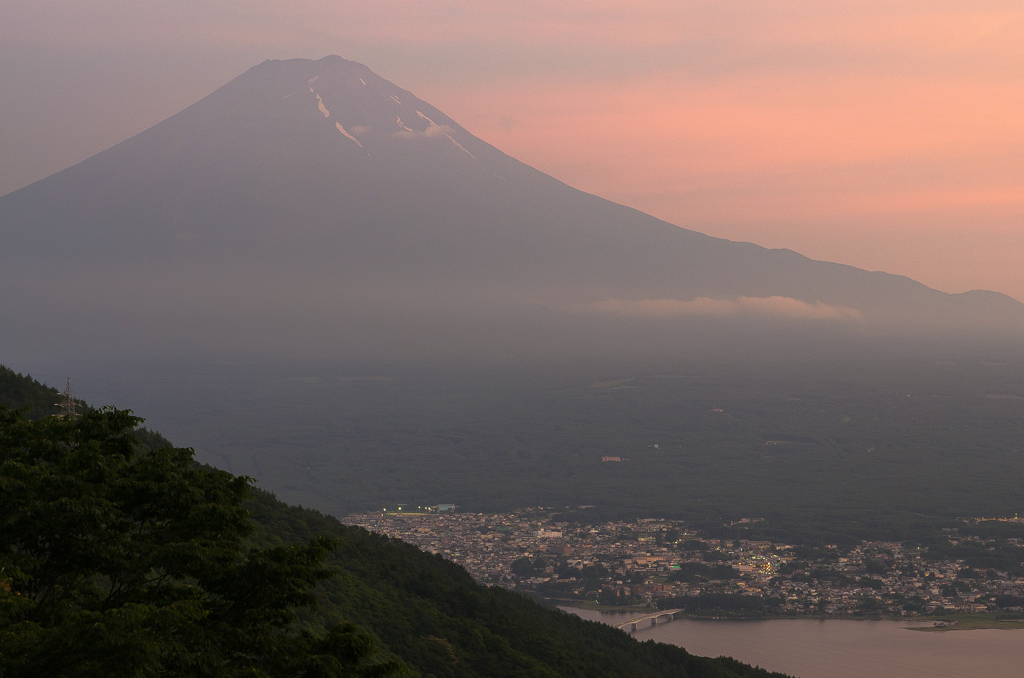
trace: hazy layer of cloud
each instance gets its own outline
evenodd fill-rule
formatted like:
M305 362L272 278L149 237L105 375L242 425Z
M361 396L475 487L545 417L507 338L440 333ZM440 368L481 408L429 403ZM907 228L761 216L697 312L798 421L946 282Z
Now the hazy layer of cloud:
M423 138L448 137L455 132L451 127L445 125L441 125L431 122L426 129L422 130L405 129L395 132L395 136L399 138L414 139Z
M636 300L610 299L590 304L582 308L582 312L653 318L668 318L684 316L723 316L756 315L790 319L827 320L862 320L862 312L852 308L825 304L820 302L810 303L788 297L772 296L763 298L751 297L740 297L731 300L699 297L689 301L670 299L654 299Z
M87 157L183 108L249 66L267 58L316 57L332 52L360 61L440 108L483 139L572 185L713 235L794 249L810 256L905 274L948 292L990 287L1024 299L1022 231L1024 171L1024 10L1018 1L870 0L669 1L581 0L559 3L480 0L296 0L215 0L203 3L120 0L11 0L0 5L0 193L5 193Z

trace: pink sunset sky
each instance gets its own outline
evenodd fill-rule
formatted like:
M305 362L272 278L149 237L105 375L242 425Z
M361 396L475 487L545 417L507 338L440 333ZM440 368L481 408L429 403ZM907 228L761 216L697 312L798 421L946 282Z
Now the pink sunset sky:
M564 2L469 0L261 1L6 0L0 8L0 192L7 193L87 157L166 118L263 59L339 55L362 63L443 110L477 136L571 185L710 235L793 249L808 256L906 275L949 293L986 287L1024 300L1024 7L1017 2L928 0L632 2L609 0Z

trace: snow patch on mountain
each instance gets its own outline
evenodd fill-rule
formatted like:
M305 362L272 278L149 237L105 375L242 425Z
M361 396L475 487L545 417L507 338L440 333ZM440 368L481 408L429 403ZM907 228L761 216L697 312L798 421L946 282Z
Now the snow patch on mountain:
M340 122L336 122L335 125L338 130L346 137L353 141L361 148L363 147L362 143L351 134L342 126Z
M423 136L430 137L442 135L448 139L451 143L474 159L478 159L450 135L454 131L451 127L438 125L430 118L417 109L417 115L428 123L428 128L419 134ZM404 136L401 132L399 134Z
M397 96L393 95L391 95L391 99L395 101L398 105L404 106L404 104Z
M325 118L328 118L330 114L323 101L320 95L314 92L316 96L318 103L318 108L323 114ZM312 92L314 88L310 88Z

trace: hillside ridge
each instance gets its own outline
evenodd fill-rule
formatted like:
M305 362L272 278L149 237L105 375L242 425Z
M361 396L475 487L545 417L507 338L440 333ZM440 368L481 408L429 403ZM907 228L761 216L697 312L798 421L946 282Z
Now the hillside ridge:
M660 677L671 678L782 678L782 674L772 673L730 659L694 657L681 648L653 642L642 643L611 627L546 608L518 594L476 584L462 567L405 543L355 527L344 526L333 517L280 502L269 492L253 489L248 507L259 529L252 544L259 548L288 544L304 544L317 535L336 538L340 545L328 562L339 575L319 584L316 609L300 613L300 626L321 632L345 621L356 622L381 641L386 658L398 658L423 677L488 678L539 676L582 678ZM56 390L0 366L0 403L8 407L30 407L42 399L52 399ZM164 439L143 441L150 448Z

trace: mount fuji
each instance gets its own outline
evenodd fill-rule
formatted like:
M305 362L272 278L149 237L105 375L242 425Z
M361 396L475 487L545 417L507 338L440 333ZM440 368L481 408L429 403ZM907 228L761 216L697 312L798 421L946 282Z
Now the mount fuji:
M872 332L1024 327L1024 305L996 292L941 293L905 277L809 259L794 252L719 239L688 230L572 188L512 158L474 136L436 108L356 63L333 55L319 60L265 61L169 119L81 163L0 198L0 282L6 290L0 310L11 322L0 331L0 342L16 347L145 344L157 350L193 345L213 349L244 346L260 351L287 351L313 345L328 353L339 345L379 344L430 333L426 328L479 326L476 318L540 316L553 323L704 323L709 316L804 324L838 324Z

